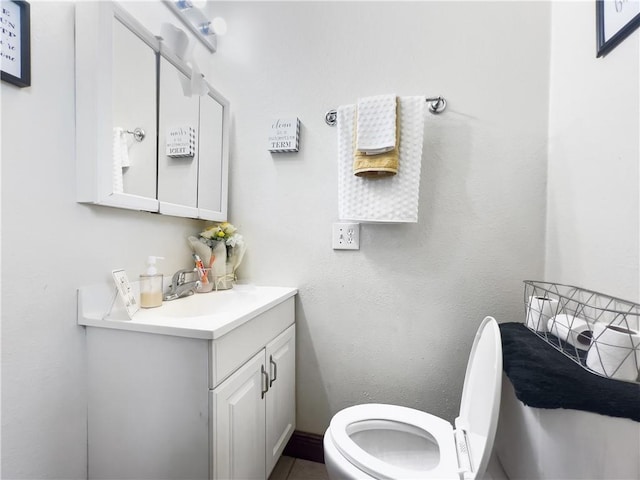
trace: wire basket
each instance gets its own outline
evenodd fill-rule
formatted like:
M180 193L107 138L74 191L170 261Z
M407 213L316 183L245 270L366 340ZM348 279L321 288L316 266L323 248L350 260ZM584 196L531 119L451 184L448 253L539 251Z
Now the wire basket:
M554 283L526 280L524 284L525 325L539 337L590 372L608 378L634 383L640 383L640 305L604 294L578 287Z

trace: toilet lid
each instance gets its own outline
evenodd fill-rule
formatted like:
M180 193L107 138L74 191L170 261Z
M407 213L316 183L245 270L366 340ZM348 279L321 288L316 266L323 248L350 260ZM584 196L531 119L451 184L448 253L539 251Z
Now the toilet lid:
M377 479L396 479L419 478L458 479L457 468L457 459L452 424L436 416L410 408L393 405L375 404L363 404L344 409L336 414L331 420L329 431L334 445L349 462L364 472ZM404 468L390 464L370 454L360 447L350 436L350 428L360 422L371 422L380 421L385 422L385 429L391 429L411 433L412 431L427 437L433 437L439 448L439 463L433 468L422 470Z
M416 478L459 479L456 439L460 440L462 430L467 443L460 447L461 457L469 457L471 471L464 470L464 478L481 478L485 471L492 451L497 424L500 402L502 366L502 349L500 333L497 322L491 317L486 317L478 328L468 361L459 416L456 420L456 433L449 422L428 413L401 406L377 404L364 404L347 408L339 412L332 418L328 431L335 446L345 459L364 472L377 479L405 479ZM415 433L426 438L432 437L439 447L439 462L433 469L407 469L390 464L368 453L350 437L359 422L375 424L376 420L384 422L386 429Z
M493 446L499 413L502 375L502 346L499 326L493 317L486 317L478 328L472 347L467 366L463 389L459 416L455 422L456 429L465 431L467 438L467 446L470 452L470 460L474 477L482 475L487 467Z

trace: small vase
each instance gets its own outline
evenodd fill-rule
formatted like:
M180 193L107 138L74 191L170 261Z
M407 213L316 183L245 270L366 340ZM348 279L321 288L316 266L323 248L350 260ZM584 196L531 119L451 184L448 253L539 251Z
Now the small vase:
M213 290L224 290L232 288L233 284L233 264L231 270L231 275L229 275L229 264L227 256L227 247L224 242L220 241L215 246L212 253L215 257L210 273L211 278L210 279L213 284Z

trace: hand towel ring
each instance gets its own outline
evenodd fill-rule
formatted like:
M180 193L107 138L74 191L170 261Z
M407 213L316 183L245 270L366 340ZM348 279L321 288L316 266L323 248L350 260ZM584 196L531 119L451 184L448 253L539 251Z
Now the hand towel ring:
M429 103L429 111L433 114L438 114L444 111L446 108L447 103L444 97L440 96L436 97L429 97L424 100ZM337 122L337 109L333 109L326 112L325 117L325 122L330 126L335 126Z
M133 136L134 139L138 142L142 142L144 139L146 135L145 131L141 128L137 127L139 128L134 128L136 129L132 131L130 130L125 130L124 132Z

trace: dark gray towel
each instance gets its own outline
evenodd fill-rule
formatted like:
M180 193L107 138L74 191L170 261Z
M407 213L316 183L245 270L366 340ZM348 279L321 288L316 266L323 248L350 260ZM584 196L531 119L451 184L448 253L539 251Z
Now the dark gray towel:
M503 349L503 369L513 385L517 398L526 405L539 408L561 408L587 411L609 416L627 418L640 422L640 384L634 384L601 377L586 370L545 342L521 323L505 323L500 325Z

